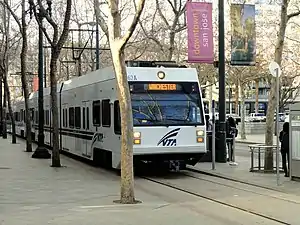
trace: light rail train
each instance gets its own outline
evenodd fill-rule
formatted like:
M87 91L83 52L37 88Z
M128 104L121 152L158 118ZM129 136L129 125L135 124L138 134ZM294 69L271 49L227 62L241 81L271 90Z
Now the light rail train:
M132 104L134 137L133 142L134 163L138 162L167 163L170 169L184 169L187 164L195 165L206 152L206 130L203 104L196 68L183 68L176 66L173 62L143 61L127 61L127 72ZM121 127L119 104L114 67L103 68L83 76L59 83L57 87L58 92L59 128L60 133L59 138L60 150L91 160L95 161L104 166L120 169ZM52 116L51 109L50 88L44 88L44 123L45 145L52 147ZM25 123L25 109L24 100L22 99L13 105L14 116L16 123L16 131L17 135L25 138L26 134ZM32 125L32 137L36 142L38 138L38 91L30 94L30 106Z

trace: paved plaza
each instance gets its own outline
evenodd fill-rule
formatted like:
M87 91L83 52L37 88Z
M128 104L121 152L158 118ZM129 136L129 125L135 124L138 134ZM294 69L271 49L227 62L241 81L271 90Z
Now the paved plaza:
M143 202L141 204L131 205L124 205L116 204L112 201L119 199L119 177L112 171L107 171L61 155L63 168L50 168L50 160L31 159L31 153L24 152L25 144L23 140L18 139L16 145L10 145L10 137L6 140L0 139L0 225L39 225L43 224L68 225L89 225L110 224L147 225L160 224L164 225L201 224L205 225L238 224L252 225L257 224L279 224L279 223L256 216L200 198L136 177L135 182L135 197ZM250 195L241 192L239 197L232 198L232 191L215 190L213 187L191 183L191 187L198 190L206 190L204 194L217 196L221 199L228 201L235 201L235 203L256 207L253 203L249 202ZM256 199L261 207L269 202L266 198ZM276 208L270 209L267 213L277 215ZM217 165L217 172L228 165ZM281 207L289 208L289 203L284 202ZM285 219L285 215L281 213L280 218ZM183 182L173 179L174 182ZM188 185L190 181L183 184ZM274 202L275 205L280 203Z

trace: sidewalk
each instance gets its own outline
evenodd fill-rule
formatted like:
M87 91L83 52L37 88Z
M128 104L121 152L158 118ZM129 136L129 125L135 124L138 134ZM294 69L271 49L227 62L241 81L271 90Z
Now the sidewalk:
M62 225L103 225L107 224L114 225L148 225L159 224L163 225L202 224L226 225L239 224L241 220L247 225L266 223L264 219L248 214L187 194L135 177L135 194L137 199L142 201L142 204L130 205L122 205L113 203L114 199L118 201L120 188L119 182L120 178L112 172L90 166L86 164L61 155L61 162L66 167L56 168L49 167L51 160L31 159L32 153L23 152L25 144L22 140L17 140L18 144L10 145L10 137L6 140L0 139L0 225L41 225L45 224Z
M216 163L216 170L212 170L212 166L211 162L199 163L195 166L190 168L201 171L201 172L215 176L238 181L245 183L252 184L259 186L281 191L292 194L299 195L300 197L300 182L292 181L288 178L284 177L284 174L280 173L280 181L281 185L277 187L277 179L276 174L271 174L255 172L249 172L250 166L250 157L236 156L236 161L238 164L238 166L230 166L229 163ZM274 166L276 165L274 161Z

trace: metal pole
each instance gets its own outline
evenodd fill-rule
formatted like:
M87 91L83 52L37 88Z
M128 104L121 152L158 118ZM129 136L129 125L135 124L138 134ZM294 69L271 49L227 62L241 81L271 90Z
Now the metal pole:
M211 108L212 112L212 170L215 170L215 102L216 101L212 100L212 110Z
M219 108L220 136L219 144L220 150L224 151L221 159L218 159L222 162L226 162L226 110L226 106L225 85L225 37L224 16L224 0L218 0L219 16Z
M279 70L278 68L274 71L276 71L276 104L276 132L277 136L276 141L276 165L277 181L277 185L280 185L279 167L279 140L278 136L279 132L279 96Z
M44 54L44 86L46 89L47 85L47 64L46 55L46 51L43 50Z
M44 143L44 121L43 92L43 56L43 32L40 26L39 28L39 42L38 63L38 77L39 81L38 98L38 109L39 117L38 115L39 120L38 129L38 146L34 153L33 152L32 158L43 158L47 159L51 157L51 156L47 149L45 148ZM39 21L42 27L43 17L39 12Z
M99 49L100 51L99 46L99 26L97 21L96 26L96 70L100 69L100 54Z

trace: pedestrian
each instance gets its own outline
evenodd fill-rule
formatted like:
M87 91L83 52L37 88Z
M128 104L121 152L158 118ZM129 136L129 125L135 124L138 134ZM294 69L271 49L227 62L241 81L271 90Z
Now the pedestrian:
M238 133L238 129L237 131L235 120L234 121L233 117L229 117L226 124L227 126L227 133L226 131L227 141L228 151L227 156L228 154L227 161L233 161L233 138L236 138Z
M212 125L210 121L210 117L207 113L205 116L206 122L206 130L208 131L212 131Z
M283 128L281 132L280 131L279 139L281 143L281 147L282 163L282 167L284 171L285 175L285 177L289 177L290 164L289 159L289 122L285 122L283 125ZM288 167L287 165L288 162Z

